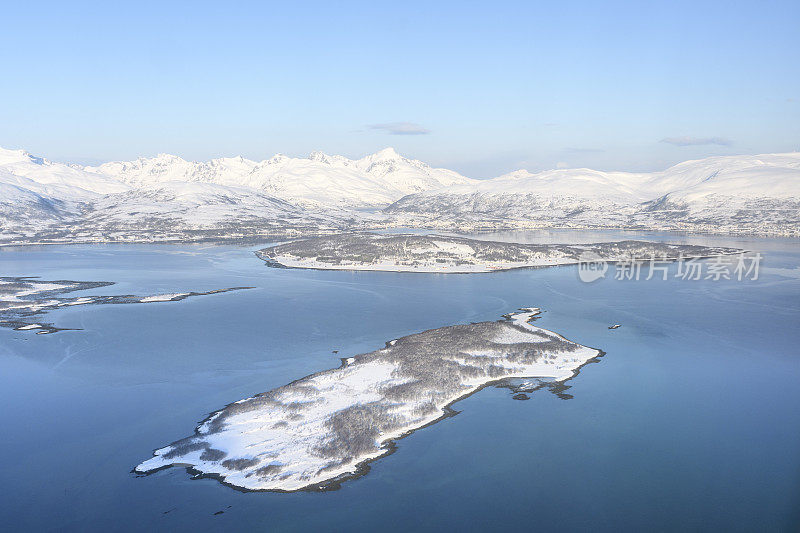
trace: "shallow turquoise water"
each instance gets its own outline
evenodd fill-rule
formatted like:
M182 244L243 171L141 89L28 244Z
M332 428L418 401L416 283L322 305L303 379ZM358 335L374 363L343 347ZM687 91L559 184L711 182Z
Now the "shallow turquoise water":
M38 275L44 278L116 281L118 285L89 291L98 294L148 294L252 284L256 289L160 304L78 307L51 313L45 320L80 329L45 336L0 329L0 395L3 423L0 518L9 529L187 530L226 527L276 530L447 529L479 530L498 527L551 530L790 530L800 525L800 245L795 240L687 238L763 251L765 259L759 281L579 281L574 267L472 275L328 272L268 269L252 255L252 248L185 246L75 246L0 250L1 275ZM538 324L608 353L569 382L572 399L562 400L544 389L516 402L507 389L487 388L455 405L461 413L401 440L395 453L372 464L371 473L326 493L241 493L208 479L194 480L181 468L137 478L129 471L159 446L190 434L197 422L223 405L339 363L338 358L381 347L386 340L421 330L462 322L490 320L524 305L546 310ZM513 234L514 239L566 241L570 234Z

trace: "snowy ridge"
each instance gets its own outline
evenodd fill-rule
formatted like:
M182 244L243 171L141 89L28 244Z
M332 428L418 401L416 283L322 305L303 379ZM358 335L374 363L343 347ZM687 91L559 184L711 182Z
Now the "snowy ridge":
M174 181L214 183L220 185L252 188L297 204L311 206L330 205L359 208L384 206L408 194L458 184L465 184L473 181L449 170L432 168L423 162L404 158L390 147L358 160L351 160L341 156L330 156L321 152L314 152L306 158L292 158L278 154L269 159L258 162L239 157L214 159L207 162L188 162L177 156L162 154L153 158L142 158L129 162L113 162L86 168L91 171L116 178L133 186L145 186Z

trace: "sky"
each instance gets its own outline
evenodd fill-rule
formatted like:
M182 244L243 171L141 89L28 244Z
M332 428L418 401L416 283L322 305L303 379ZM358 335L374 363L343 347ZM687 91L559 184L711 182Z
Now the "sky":
M239 155L260 160L278 153L302 157L315 150L357 158L391 145L402 154L475 177L490 177L521 168L589 167L604 170L658 170L680 161L716 155L800 151L800 1L550 2L486 2L102 2L8 2L0 12L0 147L21 148L53 160L88 164L169 153L196 160Z

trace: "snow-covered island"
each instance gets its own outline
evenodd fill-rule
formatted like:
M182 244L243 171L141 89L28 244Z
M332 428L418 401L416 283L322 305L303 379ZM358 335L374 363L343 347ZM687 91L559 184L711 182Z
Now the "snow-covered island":
M327 236L295 241L259 250L255 253L270 266L279 267L323 269L453 273L476 273L530 267L540 267L575 264L585 260L613 262L632 260L670 261L742 253L739 249L632 240L578 245L554 244L524 244L481 240L452 236L432 235L353 233Z
M64 296L69 293L113 285L113 282L77 281L66 280L46 281L31 277L0 277L0 327L12 328L21 331L33 331L38 334L46 334L64 330L49 323L38 320L46 313L56 309L81 305L150 303L179 301L189 297L221 293L251 287L234 287L201 292L196 291L142 296L130 295Z
M514 378L547 378L558 383L573 377L580 367L600 356L602 351L577 344L555 333L533 326L530 322L540 311L531 307L506 316L503 320L442 327L392 340L383 349L343 359L341 367L317 373L281 387L231 404L210 416L197 427L194 434L155 451L154 456L137 466L134 472L149 473L171 466L187 466L193 471L241 489L286 491L333 488L345 479L364 473L368 462L391 452L393 441L453 413L449 405L491 383L503 383Z

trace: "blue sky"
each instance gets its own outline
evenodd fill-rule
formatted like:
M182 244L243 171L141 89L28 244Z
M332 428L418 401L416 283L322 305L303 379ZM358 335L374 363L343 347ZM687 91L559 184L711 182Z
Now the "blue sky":
M3 75L0 85L0 146L24 149L57 160L92 162L169 152L194 160L235 154L261 160L277 152L298 156L316 150L356 157L392 145L401 153L481 178L524 167L534 170L564 166L586 166L603 169L654 170L685 159L727 154L800 150L800 1L780 2L435 2L403 2L153 3L13 2L3 6L0 39Z

